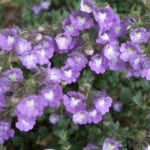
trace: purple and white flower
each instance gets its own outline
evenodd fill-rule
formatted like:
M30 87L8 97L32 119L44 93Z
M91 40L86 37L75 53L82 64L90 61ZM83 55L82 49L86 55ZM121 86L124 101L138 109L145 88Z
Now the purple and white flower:
M35 68L38 62L38 57L36 53L34 52L29 52L31 53L24 54L19 57L22 63L27 69L31 69Z
M139 46L139 45L136 44L130 41L126 41L128 42L122 44L120 48L120 53L121 51L120 58L125 62L132 60L130 59L135 59L138 53L142 51L141 50Z
M34 126L36 122L35 123L35 118L33 117L29 118L23 117L25 116L20 116L18 119L18 120L15 125L16 125L17 128L21 131L27 132L32 129L33 129Z
M62 33L58 34L55 38L55 39L58 49L56 50L60 53L64 53L68 52L72 43L72 38L69 34L65 33Z
M75 113L79 111L84 110L86 107L86 105L84 101L85 97L82 93L77 92L73 91L69 91L68 93L63 96L64 102L65 107L67 111L71 113Z
M93 10L93 14L95 19L99 24L100 26L103 30L104 31L108 30L112 27L120 22L119 16L115 13L111 7L107 6L105 7L99 7Z
M80 76L80 72L79 71L74 69L67 65L66 65L61 68L62 74L62 80L69 84L74 83L72 82L76 82L77 78Z
M142 28L137 28L133 29L130 33L130 38L132 42L137 43L144 43L148 42L149 36L150 38L150 33L145 29L147 28L140 27Z
M62 23L62 28L64 29L66 33L72 36L74 36L74 37L79 35L79 30L75 29L75 28L72 23L70 19L70 17L65 19L64 19Z
M119 56L120 55L119 48L119 43L116 41L112 41L114 42L111 42L105 45L103 51L104 56L109 60L113 59Z
M23 73L21 69L19 68L13 68L11 69L10 69L4 72L3 75L3 76L12 82L20 82L23 78Z
M49 84L52 83L57 83L61 82L62 74L60 69L53 67L55 68L49 68L45 69L44 73L45 71L45 79L44 77L45 83Z
M94 100L94 105L96 109L97 110L103 115L109 112L109 110L112 105L113 99L112 101L111 97L107 96L105 92L101 91L103 92L100 92L97 94L95 99Z
M88 62L88 61L85 55L83 54L85 53L74 51L73 52L68 54L68 57L66 61L66 64L72 68L73 69L80 71L85 67Z
M94 8L95 10L95 2L92 0L81 0L80 5L80 10L87 13L91 13L93 10Z
M75 124L78 124L83 125L88 124L90 118L88 112L84 110L80 110L82 111L79 111L73 114L73 115L72 119Z
M71 22L73 24L74 28L78 30L82 30L90 28L93 23L93 19L91 18L90 17L88 13L79 11L73 11L70 16Z
M106 32L108 31L104 32L101 30L99 30L98 36L96 40L96 43L101 44L106 44L112 41L114 41L115 37L112 33L111 35L111 32Z
M102 119L102 114L96 109L94 108L96 107L91 107L87 109L87 111L89 114L90 118L90 122L88 123L94 123L95 124L99 123Z
M41 45L38 45L34 47L33 50L37 55L38 59L38 63L41 65L50 63L49 62L49 59L53 57L54 50L52 51L48 48L46 48Z
M120 149L122 146L123 145L119 142L111 138L106 138L104 141L102 148L102 150L120 150Z
M30 118L40 116L43 112L44 105L40 97L35 95L30 95L25 97L24 97L20 100L15 109L14 112L18 117L23 116L27 117L25 118Z
M63 98L63 94L62 87L60 85L56 84L55 84L53 85L52 85L42 89L40 92L40 95L44 105L45 106L57 107L60 106L62 98Z
M91 69L92 70L98 74L100 73L104 73L108 66L108 61L107 60L103 55L99 54L94 54L91 58L90 62L89 60L89 65Z
M27 53L31 51L32 47L31 48L31 43L25 39L23 38L19 38L15 44L15 49L14 50L16 54L21 55L25 53Z
M0 48L4 50L9 51L13 49L16 42L18 38L19 37L17 33L17 29L16 28L12 28L10 29L6 28L2 30L0 34L0 42L1 40L0 44Z

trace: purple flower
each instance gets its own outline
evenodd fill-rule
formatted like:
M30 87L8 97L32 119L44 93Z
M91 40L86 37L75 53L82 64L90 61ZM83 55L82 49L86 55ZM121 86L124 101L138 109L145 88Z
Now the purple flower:
M71 22L70 17L65 19L64 19L62 23L62 28L64 29L66 33L72 36L78 36L79 34L79 30L75 29L75 28Z
M121 37L126 33L128 25L123 21L125 20L119 20L121 21L117 24L111 27L109 31L110 35L114 35L112 36L116 38L118 37Z
M107 6L105 7L100 7L93 10L93 14L95 19L99 24L102 29L104 30L108 30L116 24L117 24L121 21L120 20L119 16L115 13L111 7Z
M54 52L54 40L51 36L45 35L44 35L40 42L40 43L44 48L48 48L50 52L51 50L51 53Z
M71 68L70 66L66 65L61 68L62 74L62 80L69 84L74 83L72 82L76 82L76 79L80 76L80 72L77 70Z
M32 50L30 49L32 48L31 45L31 43L25 39L23 38L19 38L15 44L15 49L14 50L16 54L20 55L24 53L26 53Z
M111 97L104 95L107 93L103 92L99 92L94 100L94 105L96 109L97 110L103 115L107 113L107 111L108 113L111 106L113 101L112 101Z
M52 113L49 117L49 119L50 123L55 124L59 121L60 117L61 116L56 113Z
M88 123L92 123L96 124L100 122L102 120L102 116L100 112L96 109L94 108L96 107L89 107L91 108L87 109L88 114L89 112L90 122Z
M44 108L42 100L40 99L41 98L35 95L30 95L25 97L24 97L20 100L15 109L14 112L18 117L23 116L25 116L25 118L29 118L36 117L41 115L43 111L43 107Z
M88 13L79 11L73 11L70 16L71 22L73 24L74 28L78 30L82 30L90 28L93 23L93 19L91 18L90 17Z
M8 91L11 90L12 87L11 86L10 81L9 83L8 79L4 78L0 78L0 95L3 94Z
M98 36L97 40L96 38L96 43L101 44L107 44L109 42L113 41L115 37L114 36L114 35L110 33L112 32L107 32L99 31Z
M34 47L33 51L37 54L38 60L38 62L40 65L47 64L49 63L49 59L52 58L54 51L49 50L49 48L46 48L41 45L38 45Z
M73 91L69 91L68 93L63 96L64 102L65 107L68 112L75 113L81 110L84 110L86 106L86 104L84 102L85 96L81 93Z
M84 12L90 13L94 10L92 9L95 9L95 2L92 0L81 0L80 5L80 10Z
M49 8L51 4L49 1L43 1L40 3L40 7L43 9L49 9Z
M28 118L21 116L23 117L19 117L18 120L15 125L16 125L17 128L21 131L27 132L33 128L36 122L35 123L35 118L34 117L30 118Z
M58 34L55 38L55 39L58 49L57 51L60 53L64 53L68 52L72 43L72 39L70 35L65 33L62 33Z
M85 55L83 54L85 53L75 51L73 52L68 54L68 57L66 61L66 64L72 68L76 70L80 71L85 67L88 62L88 61Z
M4 77L8 79L12 82L20 82L23 78L23 73L21 69L19 68L14 68L10 69L4 72L3 75Z
M121 101L116 101L113 103L113 107L114 111L119 112L120 112L123 106L123 102Z
M104 56L100 54L94 54L91 58L90 62L89 60L89 65L91 69L92 70L98 74L100 73L104 73L108 65L108 62Z
M57 107L60 106L62 98L63 98L63 94L62 87L60 85L56 84L54 85L52 85L48 87L42 89L40 92L41 99L42 99L45 106Z
M27 69L31 69L35 68L38 62L38 57L36 53L35 52L32 52L22 55L19 57L22 63Z
M143 68L143 64L144 62L147 58L145 57L148 57L144 54L137 54L135 58L130 60L129 63L130 61L130 65L134 68L132 69L139 70Z
M34 14L39 14L41 10L41 6L37 5L36 5L32 7L32 10Z
M119 48L119 43L116 41L112 41L114 42L111 42L105 45L103 51L105 57L109 60L113 59L119 56L120 55Z
M73 114L73 115L72 119L75 124L85 125L86 124L89 122L89 115L87 111L83 110L79 111Z
M119 56L115 58L114 58L109 61L109 69L112 70L125 70L126 69L126 65L124 61L120 59L120 56Z
M135 59L137 55L141 50L139 46L139 45L136 44L132 42L128 41L127 42L122 44L120 48L120 53L121 51L120 57L122 60L126 62L132 60L130 59Z
M92 141L88 142L87 146L82 149L83 150L99 150L99 149L96 143L94 142L90 142Z
M123 145L119 142L111 138L106 138L104 141L103 145L102 150L120 150L120 149L122 146Z
M130 38L132 42L137 43L144 43L148 42L149 34L149 33L145 28L141 27L142 28L137 28L133 29L130 33Z
M3 144L5 140L8 140L9 138L14 136L14 131L15 130L11 129L11 125L9 121L0 121L0 144Z
M49 84L50 83L57 83L61 82L61 78L62 74L60 69L56 68L48 68L46 69L45 70L45 82Z
M0 44L0 48L4 50L8 51L12 50L15 44L17 39L18 39L19 36L17 34L17 29L16 28L6 29L8 28L4 29L3 29L0 35L0 42L1 40Z

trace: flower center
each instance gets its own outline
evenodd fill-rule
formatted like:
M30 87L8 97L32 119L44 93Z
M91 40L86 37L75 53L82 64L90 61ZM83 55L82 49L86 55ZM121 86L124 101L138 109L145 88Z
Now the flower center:
M69 79L72 75L72 70L67 70L65 71L64 72L64 73Z
M77 16L77 20L80 25L83 25L85 23L86 19L84 16Z
M45 92L44 96L46 99L51 100L53 99L54 95L53 91L50 91L46 93Z
M71 105L73 106L77 106L79 104L81 100L74 97L71 97Z
M14 37L9 35L7 39L7 43L10 44L12 44L14 41Z

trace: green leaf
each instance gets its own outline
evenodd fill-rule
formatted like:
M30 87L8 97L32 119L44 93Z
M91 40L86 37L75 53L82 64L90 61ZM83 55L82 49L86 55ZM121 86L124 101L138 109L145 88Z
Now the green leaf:
M133 102L139 107L143 107L143 98L141 92L138 92L133 98Z
M107 80L100 77L97 77L94 81L94 87L99 90L102 89L106 88L107 84Z
M21 137L18 137L16 136L12 138L13 144L16 146L20 146L23 142Z
M132 94L130 89L126 87L123 87L120 92L119 97L119 98L125 102L129 101L130 99L131 101Z

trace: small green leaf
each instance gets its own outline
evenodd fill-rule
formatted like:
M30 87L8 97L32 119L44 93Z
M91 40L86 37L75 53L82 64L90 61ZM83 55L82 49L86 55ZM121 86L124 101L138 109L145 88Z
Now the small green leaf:
M120 92L119 98L125 102L131 100L132 94L130 89L126 87L123 87Z
M143 107L143 100L141 92L138 92L133 98L133 102L139 107Z

